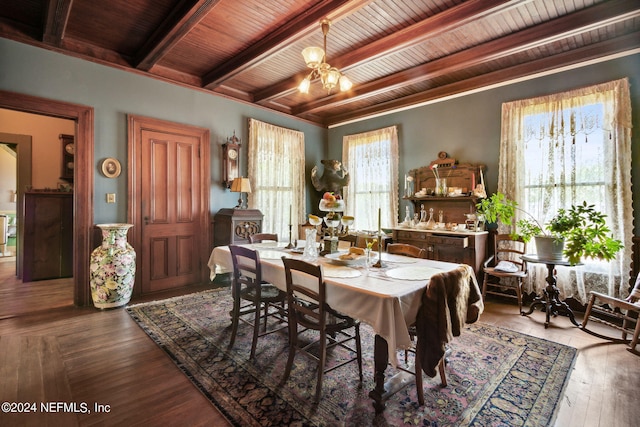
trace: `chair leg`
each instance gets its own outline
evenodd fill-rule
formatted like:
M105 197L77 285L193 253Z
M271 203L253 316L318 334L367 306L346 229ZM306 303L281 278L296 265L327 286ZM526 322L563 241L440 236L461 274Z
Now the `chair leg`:
M440 379L441 377L441 383L443 387L447 387L447 382L445 370L445 356L443 356L438 365L439 369Z
M582 329L586 329L586 325L587 325L592 308L595 302L596 296L592 294L590 298L586 309L581 327Z
M361 383L363 381L362 364L362 352L361 348L360 329L360 324L356 324L355 329L356 345L357 359L359 370L359 377Z
M517 281L516 292L518 304L519 312L521 315L525 315L522 309L522 279L518 277Z
M414 365L416 381L416 391L419 405L422 406L424 405L424 395L422 371L421 363L421 359L416 350Z
M636 352L636 346L637 346L640 335L640 314L636 320L636 324L633 337L632 340L630 344L630 351L635 352Z
M252 345L250 355L250 359L253 359L255 356L255 351L256 349L260 326L260 314L261 308L260 304L255 304L254 307L255 312L254 319Z
M324 373L324 369L326 361L326 352L327 342L326 331L322 330L320 332L320 352L318 366L318 370L316 390L314 402L319 402L322 390L322 382Z
M482 291L482 297L484 301L486 298L486 294L488 282L488 277L489 275L485 273L484 276Z
M296 350L297 342L297 328L294 321L289 318L289 349L287 362L283 378L281 384L285 384L290 375L291 371Z
M230 341L227 349L232 349L234 345L236 337L238 327L239 319L240 303L240 299L234 297L233 308L231 313L232 321L232 328Z

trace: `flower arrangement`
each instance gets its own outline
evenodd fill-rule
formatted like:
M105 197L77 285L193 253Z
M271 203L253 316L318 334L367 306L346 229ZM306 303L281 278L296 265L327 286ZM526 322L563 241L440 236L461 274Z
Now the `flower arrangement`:
M436 179L440 179L439 173L438 170L438 164L436 163L431 166L431 168L432 170Z
M368 250L372 250L374 244L377 243L377 239L373 238L375 239L369 240L367 240L366 245L366 246Z

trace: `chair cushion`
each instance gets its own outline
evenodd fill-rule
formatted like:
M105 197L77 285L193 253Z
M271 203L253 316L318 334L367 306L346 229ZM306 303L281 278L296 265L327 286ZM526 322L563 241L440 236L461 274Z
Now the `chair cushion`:
M500 261L494 268L495 271L500 271L512 273L519 271L519 267L514 263L509 261Z

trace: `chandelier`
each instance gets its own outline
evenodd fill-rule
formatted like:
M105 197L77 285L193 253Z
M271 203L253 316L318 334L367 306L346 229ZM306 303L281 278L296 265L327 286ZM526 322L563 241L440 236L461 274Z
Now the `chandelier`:
M327 36L332 21L325 19L320 22L324 39L324 49L319 47L314 46L305 48L302 52L307 67L312 69L311 73L301 82L298 88L301 93L308 94L311 83L311 80L319 77L323 87L329 94L334 87L338 85L341 91L348 91L352 86L352 82L336 68L331 66L326 62Z

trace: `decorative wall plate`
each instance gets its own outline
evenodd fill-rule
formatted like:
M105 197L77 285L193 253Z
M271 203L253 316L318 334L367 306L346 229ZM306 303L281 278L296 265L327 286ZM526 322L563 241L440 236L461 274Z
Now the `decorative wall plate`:
M119 176L121 172L121 164L117 159L113 158L107 158L102 161L101 166L101 170L104 176L108 178L114 178Z

